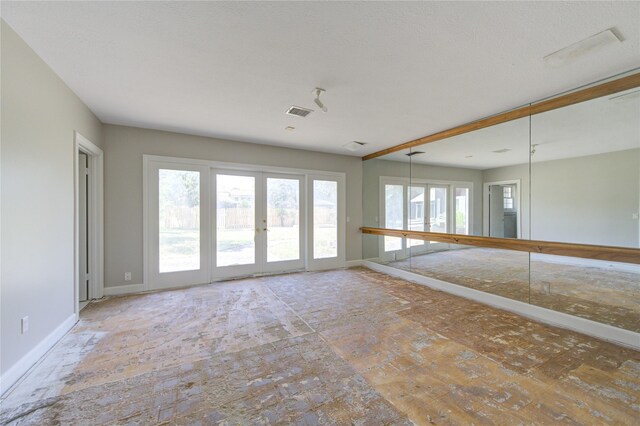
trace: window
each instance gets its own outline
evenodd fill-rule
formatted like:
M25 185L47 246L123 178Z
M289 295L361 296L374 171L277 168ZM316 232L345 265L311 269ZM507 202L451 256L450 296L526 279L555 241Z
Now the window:
M194 171L158 169L159 199L159 273L195 270L200 269L200 172Z
M300 259L300 181L296 179L276 178L267 178L267 226L269 230L266 235L267 239L267 262Z
M400 184L385 184L385 227L389 229L403 229L404 223L404 198L403 194L404 190L404 185ZM402 250L403 243L401 238L384 236L384 252Z
M318 259L338 257L338 182L334 181L320 180L313 180L313 258Z
M243 265L255 263L255 213L256 207L255 178L250 176L242 176L218 174L216 178L216 197L217 201L216 210L216 233L217 237L216 246L216 266Z
M470 197L470 189L459 187L455 189L455 233L460 234L469 235L469 219Z

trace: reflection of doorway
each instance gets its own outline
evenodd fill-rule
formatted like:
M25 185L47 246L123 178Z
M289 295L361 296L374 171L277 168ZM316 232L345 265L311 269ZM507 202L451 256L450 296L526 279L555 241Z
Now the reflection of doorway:
M500 238L520 238L521 234L520 223L521 223L520 212L520 180L514 180L512 181L490 182L484 184L484 208L483 235Z

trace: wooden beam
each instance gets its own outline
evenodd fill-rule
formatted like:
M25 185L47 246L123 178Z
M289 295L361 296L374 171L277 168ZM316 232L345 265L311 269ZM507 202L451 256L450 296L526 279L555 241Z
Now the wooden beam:
M601 260L640 264L640 248L634 248L555 242L518 239L488 237L418 231L399 230L382 228L362 227L361 232L365 234L389 236L439 242L518 251Z
M402 150L448 138L521 118L534 115L597 98L635 88L640 86L640 72L622 78L583 89L523 107L459 126L398 145L361 157L364 161Z

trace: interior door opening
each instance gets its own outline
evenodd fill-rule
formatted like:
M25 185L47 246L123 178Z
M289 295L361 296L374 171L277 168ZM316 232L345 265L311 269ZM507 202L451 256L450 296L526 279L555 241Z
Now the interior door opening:
M519 238L520 234L519 225L520 221L519 214L519 185L515 182L501 182L495 183L487 184L485 188L486 193L485 197L488 197L488 219L486 223L488 236L502 238Z
M74 212L73 222L74 232L74 263L73 267L74 285L74 303L76 315L93 299L101 298L103 294L103 187L103 151L90 141L75 131L73 156Z
M78 283L78 292L79 302L84 305L89 299L89 291L90 267L89 261L90 257L89 226L90 217L89 212L89 193L91 185L89 183L89 156L85 153L79 150L78 155L78 212L79 250L78 273L79 278Z

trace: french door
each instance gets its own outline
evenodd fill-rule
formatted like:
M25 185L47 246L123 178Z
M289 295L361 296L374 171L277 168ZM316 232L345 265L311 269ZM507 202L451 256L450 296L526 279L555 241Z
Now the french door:
M343 174L292 169L261 170L254 165L241 165L243 170L226 168L226 164L197 160L143 155L144 179L144 289L159 289L206 283L221 279L266 273L337 268L344 267L346 215L345 179Z
M449 232L450 213L448 196L450 185L438 184L417 184L408 186L408 229L420 231L445 233ZM417 240L407 239L407 246L410 250L411 254L417 254L429 250L446 248L446 244L433 241Z
M296 175L213 169L213 191L214 215L212 270L213 279L301 269L305 266L304 248L305 212L304 176Z

